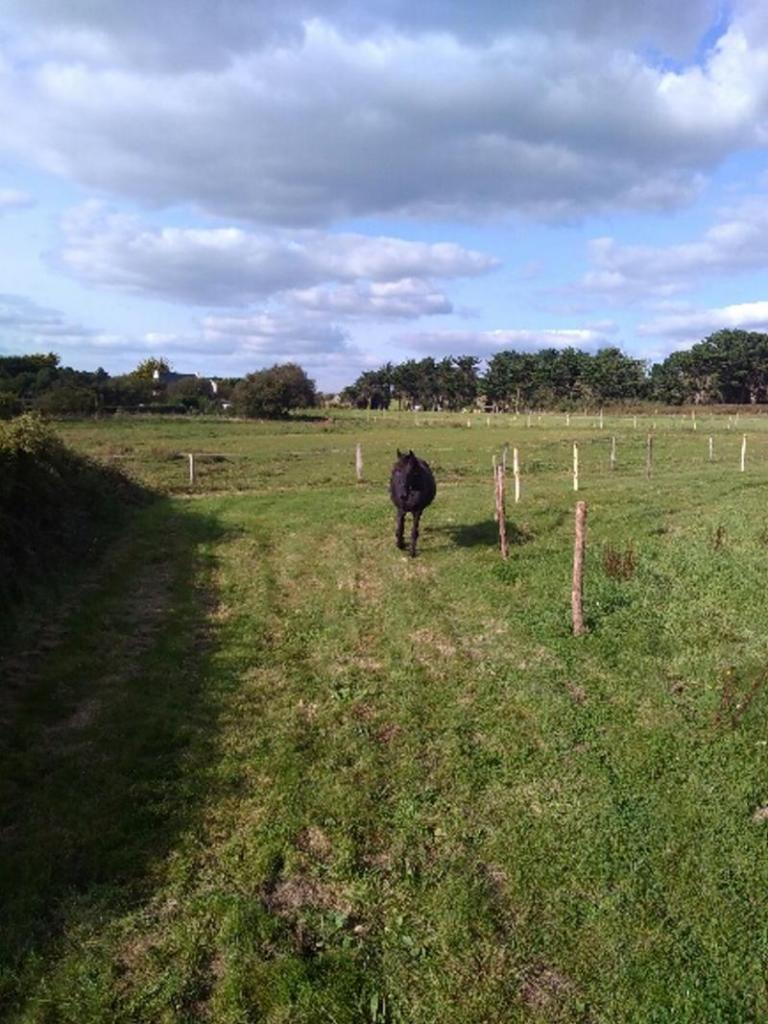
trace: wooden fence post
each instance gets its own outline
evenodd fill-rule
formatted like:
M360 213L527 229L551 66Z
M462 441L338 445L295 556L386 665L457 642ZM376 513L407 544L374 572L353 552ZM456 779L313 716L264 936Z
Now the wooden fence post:
M740 463L740 471L743 472L745 471L746 456L747 444L747 436L745 433L742 438L741 450Z
M517 447L513 448L513 464L514 486L514 496L515 504L519 503L520 499L520 476L519 455Z
M577 442L573 442L573 489L576 493L579 488L579 451Z
M195 465L195 457L193 453L188 453L189 484L194 485L196 480Z
M492 456L492 474L494 485L494 493L495 497L494 502L494 521L498 522L498 486L497 458L494 453Z
M502 453L502 461L501 459L504 474L506 475L507 471L507 465L509 449L509 443L505 442L503 446Z
M575 531L571 601L572 611L572 627L574 636L582 635L585 631L583 616L583 594L584 560L586 541L587 504L583 500L576 503L575 516Z
M603 410L601 407L599 414L599 428L602 430L604 426L604 417Z
M501 466L495 466L495 476L496 484L495 491L496 517L498 522L501 557L505 560L508 556L508 545L506 531L505 490L505 478Z
M653 454L653 435L648 433L646 443L646 478L650 479L652 474Z
M616 448L616 440L615 436L612 436L611 441L611 445L609 462L611 470L615 470L616 466L617 459Z
M363 462L362 447L361 443L356 443L355 456L356 478L358 483L363 482Z
M709 436L708 442L709 460L710 462L714 461L714 440L713 436Z

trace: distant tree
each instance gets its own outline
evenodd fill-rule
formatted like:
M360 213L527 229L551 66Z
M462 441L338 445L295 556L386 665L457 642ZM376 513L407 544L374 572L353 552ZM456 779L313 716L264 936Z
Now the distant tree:
M581 380L584 396L595 403L621 402L645 397L646 389L646 370L644 362L624 355L619 348L611 346L599 350L585 365Z
M308 378L304 370L294 362L277 365L248 375L236 385L232 393L232 399L235 410L238 414L253 418L279 418L287 416L293 409L311 407L316 404L316 391L314 382Z
M6 391L0 391L0 420L5 420L10 419L22 413L24 409L23 403L17 396L10 392Z
M513 409L517 411L532 404L535 391L535 374L536 366L535 357L529 354L512 351L503 351L494 355L489 361L482 385L488 402L498 409Z
M416 360L408 360L394 367L391 375L392 379L393 395L398 401L398 408L410 408L419 401L419 377Z
M478 392L478 372L479 358L474 356L451 357L441 359L436 367L437 389L437 403L442 409L457 410L474 405Z
M345 389L344 400L357 407L377 409L388 408L390 404L392 387L391 380L391 365L387 365L378 370L363 372L352 385Z
M132 373L120 376L112 377L100 387L101 400L103 405L109 408L134 408L140 405L151 404L153 397L153 383L151 379L134 377Z
M690 402L700 404L718 402L752 404L768 402L768 334L737 329L725 329L715 332L688 350L672 353L660 364L654 365L651 375L652 394L658 400L675 403Z
M212 393L211 385L208 380L191 376L186 376L169 384L166 393L168 402L173 404L177 403L189 410L201 410L206 409L211 405Z
M59 374L59 357L53 353L39 354L0 357L0 388L5 392L12 393L20 399L30 399L43 391L57 379Z
M149 357L140 362L130 375L136 379L151 380L155 379L155 372L162 374L166 374L171 372L171 365L165 358Z
M97 397L95 391L89 388L66 382L58 382L39 395L33 402L33 407L40 412L53 416L62 415L82 415L95 413L97 406Z
M210 378L216 381L216 395L221 400L226 400L230 399L234 389L239 382L241 378Z

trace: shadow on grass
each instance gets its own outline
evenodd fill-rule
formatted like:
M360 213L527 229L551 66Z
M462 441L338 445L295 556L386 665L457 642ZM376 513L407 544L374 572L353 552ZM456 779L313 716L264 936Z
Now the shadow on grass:
M158 870L181 833L194 826L206 789L206 769L216 731L216 697L209 683L215 642L209 617L216 598L212 588L213 544L223 533L215 519L160 499L135 514L97 567L70 594L57 621L44 615L36 629L26 630L24 649L5 652L0 665L0 901L0 1006L20 1008L36 973L83 919L105 922L151 895Z
M450 524L431 527L431 533L446 535L453 544L458 547L495 546L499 545L499 532L498 525L494 520L490 519L471 524ZM510 545L521 545L529 542L534 539L533 533L508 520L507 525L507 538Z

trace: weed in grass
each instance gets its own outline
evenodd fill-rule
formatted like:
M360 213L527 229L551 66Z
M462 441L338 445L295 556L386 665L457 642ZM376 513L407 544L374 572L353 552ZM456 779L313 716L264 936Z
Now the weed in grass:
M754 670L747 673L739 673L735 667L731 666L724 670L721 681L719 705L714 717L714 724L719 727L737 728L740 724L756 698L766 685L766 673L764 669Z
M724 547L727 537L727 531L723 524L719 524L716 529L712 532L710 544L713 551L719 551Z
M602 566L605 573L611 579L627 581L633 577L637 566L637 556L633 543L624 548L614 546L609 543L604 543L602 551Z

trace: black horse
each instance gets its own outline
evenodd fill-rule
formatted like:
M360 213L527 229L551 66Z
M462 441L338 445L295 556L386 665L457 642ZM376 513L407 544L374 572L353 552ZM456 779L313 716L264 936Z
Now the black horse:
M414 455L412 450L402 454L398 448L398 459L392 470L390 482L390 496L397 510L396 542L399 549L403 549L405 545L403 540L405 517L408 512L412 513L412 525L410 553L413 558L416 554L416 545L419 534L419 523L422 512L433 501L436 494L436 484L434 476L428 464Z

